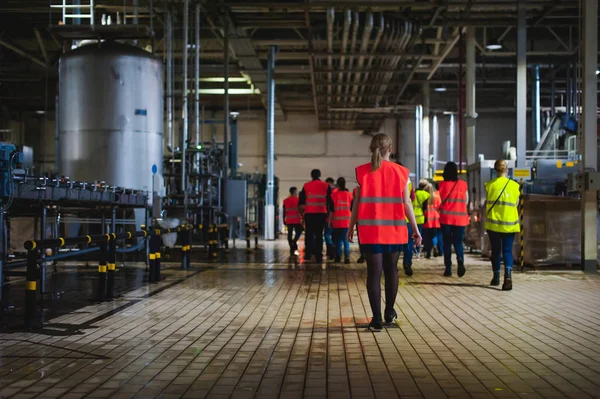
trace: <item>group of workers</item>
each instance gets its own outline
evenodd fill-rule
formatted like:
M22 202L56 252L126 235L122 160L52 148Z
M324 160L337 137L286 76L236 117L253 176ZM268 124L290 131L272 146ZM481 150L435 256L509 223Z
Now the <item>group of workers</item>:
M394 306L398 288L398 255L403 251L403 265L406 276L412 276L412 255L419 256L422 242L426 258L443 255L445 268L444 276L452 276L452 248L456 256L457 274L460 278L466 274L463 243L465 228L469 223L467 183L459 178L458 166L450 161L445 166L442 181L437 184L422 179L414 191L409 178L409 170L400 163L390 161L392 142L386 134L376 134L370 143L371 162L356 168L356 187L353 193L348 191L345 178L321 180L321 172L316 169L311 172L311 179L299 193L296 187L290 188L290 195L284 202L284 216L291 253L298 254L298 240L305 229L305 261L314 258L317 263L323 262L323 242L325 238L328 258L340 263L343 249L345 263L349 263L350 248L356 227L361 255L358 262L367 261L367 289L373 315L369 328L373 331L381 331L384 323L393 323L397 317ZM519 184L508 178L508 168L505 161L497 160L494 167L498 177L485 184L487 196L485 226L492 248L491 258L493 274L491 285L500 286L500 272L502 257L505 265L503 290L512 290L512 249L515 233L520 231L519 217L517 209L520 193ZM385 276L386 309L382 320L381 311L381 273Z

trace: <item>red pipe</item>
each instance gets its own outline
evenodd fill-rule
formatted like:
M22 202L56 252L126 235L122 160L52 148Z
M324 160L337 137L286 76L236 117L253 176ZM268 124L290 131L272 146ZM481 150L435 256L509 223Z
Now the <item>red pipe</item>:
M463 84L463 67L464 55L463 36L462 27L459 27L459 40L458 45L459 45L458 76L458 94L459 98L458 121L458 138L459 158L459 162L458 166L459 174L462 169L463 149L463 127L464 107Z

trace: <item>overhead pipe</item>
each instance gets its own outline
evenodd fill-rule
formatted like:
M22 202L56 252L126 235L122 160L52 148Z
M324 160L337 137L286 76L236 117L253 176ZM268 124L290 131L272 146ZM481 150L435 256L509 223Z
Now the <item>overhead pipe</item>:
M184 198L184 214L187 221L188 215L188 203L187 180L187 162L186 153L187 147L189 122L188 117L188 50L189 34L188 30L189 26L189 0L184 0L183 41L183 87L182 100L183 122L183 134L181 146L182 159L181 166L181 186Z
M345 55L349 37L350 27L352 20L352 14L351 10L346 10L344 13L344 23L342 37L342 43L341 52L342 56L340 59L339 70L341 71L338 75L338 82L337 93L338 95L336 101L339 103L341 100L340 96L342 89L343 80L344 74L343 70L345 66Z
M380 13L378 19L377 17L378 23L376 26L376 35L370 52L372 54L367 61L366 70L370 69L375 58L375 55L380 42L385 30L385 20L383 14L384 13ZM369 77L369 72L366 72L363 79L363 83L360 88L360 95L357 102L359 105L362 101L363 97L366 87L366 83Z
M357 38L359 27L359 13L354 11L354 16L353 20L354 22L352 31L351 48L351 53L354 54L356 49ZM345 94L344 102L348 104L349 100L350 87L346 86L346 89L344 90ZM351 55L348 61L348 68L349 70L353 68L354 60L354 55ZM349 72L348 77L348 81L351 74Z
M333 35L335 16L335 11L333 7L327 10L327 36L328 50L329 54L333 54ZM328 87L327 91L328 95L328 102L332 102L332 92L333 76L332 72L328 72ZM328 56L328 66L330 71L334 70L333 69L333 60L331 55Z
M464 51L464 46L463 31L462 27L459 27L459 40L458 44L459 48L459 56L458 89L459 87L458 94L458 135L459 157L459 161L458 168L460 172L462 170L463 150L463 129L464 109L463 86L463 73Z
M167 48L166 66L167 72L167 121L168 141L167 148L172 154L174 151L174 140L173 117L173 110L174 112L173 101L173 40L172 17L172 13L170 8L167 8L166 18L167 40L166 44Z
M362 69L364 66L365 57L361 54L365 54L367 52L368 46L370 39L372 30L374 25L373 14L371 11L368 11L365 18L365 24L361 41L360 51L361 55L358 59L357 68ZM355 72L354 77L354 85L352 91L352 95L351 102L355 103L357 96L358 89L358 85L360 81L361 73L359 72Z
M402 28L402 36L400 40L395 47L395 51L399 53L403 52L406 48L411 40L413 32L413 24L409 21L404 21ZM402 56L393 57L389 62L388 68L395 69L398 65L402 58ZM379 88L378 96L376 98L376 104L379 104L389 85L384 85ZM387 83L391 82L394 72L388 72L383 75L382 82Z

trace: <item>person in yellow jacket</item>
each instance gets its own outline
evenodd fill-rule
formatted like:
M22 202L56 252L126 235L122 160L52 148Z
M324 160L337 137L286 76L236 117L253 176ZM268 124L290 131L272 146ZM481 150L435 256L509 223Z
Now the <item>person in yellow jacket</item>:
M428 184L428 180L422 179L419 183L418 189L414 191L414 195L411 194L412 203L419 234L423 235L423 225L425 221L424 209L426 209L430 195L426 190ZM403 266L406 276L413 276L412 263L414 245L410 238L408 244L404 246L403 262ZM415 255L420 257L420 246L416 251ZM409 192L412 192L412 184L409 180ZM409 226L409 237L412 237L412 230Z
M502 290L512 290L512 275L513 257L512 250L515 234L520 231L518 208L520 193L520 187L518 183L508 178L508 166L504 160L496 160L494 167L498 177L485 183L486 195L486 213L485 228L488 234L492 250L491 258L493 273L492 286L498 286L500 282L500 270L502 258L504 259L505 271Z

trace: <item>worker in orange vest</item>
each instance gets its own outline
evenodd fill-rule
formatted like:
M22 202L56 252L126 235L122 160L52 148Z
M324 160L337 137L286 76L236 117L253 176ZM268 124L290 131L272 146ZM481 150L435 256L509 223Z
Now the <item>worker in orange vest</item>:
M430 183L427 187L427 191L429 192L431 199L427 203L427 207L425 211L425 222L423 226L423 233L425 257L426 259L430 259L432 250L435 258L443 253L442 246L441 230L439 209L441 204L441 198L439 192L436 188L435 185Z
M465 228L469 223L469 217L467 209L468 195L468 187L466 182L458 178L458 167L456 163L452 162L448 162L444 167L443 180L439 185L441 201L440 208L440 222L444 244L444 259L445 269L444 276L452 276L452 246L454 246L458 265L457 274L461 278L465 273L463 239Z
M298 191L296 187L291 187L289 191L290 196L283 201L283 212L284 222L288 230L288 241L290 249L290 254L293 255L297 254L298 247L297 243L302 233L302 222L299 207L299 202Z
M327 219L327 203L331 193L331 189L328 184L320 180L321 174L320 170L316 169L311 171L312 181L305 183L299 197L299 203L301 214L303 215L305 224L305 236L306 248L304 258L308 261L314 254L316 263L322 263L323 259L323 234L326 227Z
M361 264L365 262L365 258L364 255L362 251L360 251L360 255L356 262L359 264ZM353 191L353 199L356 199L357 197L357 187L355 187ZM357 230L357 240L359 244L359 249L360 247L360 236Z
M342 248L343 247L345 257L344 264L350 264L350 245L347 239L347 234L350 223L351 213L351 208L353 196L346 188L346 180L341 176L337 181L337 189L331 195L329 203L329 223L333 230L333 239L336 250L335 261L337 263L341 262Z
M418 230L408 188L408 169L389 161L392 147L392 140L386 134L377 134L371 139L370 150L372 154L371 162L357 167L356 176L359 185L356 198L353 202L352 216L348 233L349 242L353 242L353 231L357 223L361 239L360 245L367 258L367 289L373 317L369 325L370 331L381 331L383 327L381 311L381 273L385 275L386 308L384 314L385 323L391 324L396 320L397 316L394 306L398 288L398 269L397 265L400 252L408 241L407 218L413 230L414 246L421 246L421 237Z
M333 230L330 221L328 220L324 233L324 235L326 246L326 253L329 260L334 260L336 251L334 242L332 238ZM328 177L325 181L331 189L331 195L338 191L337 187L336 189L334 178Z

